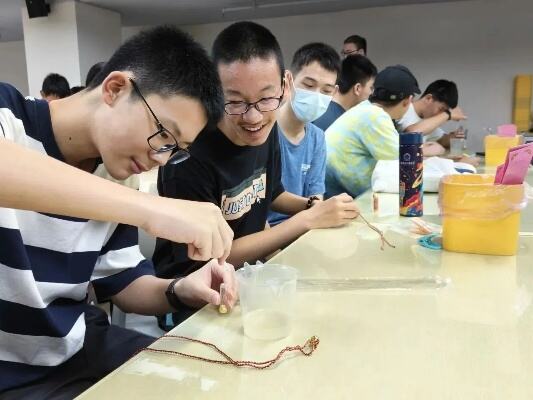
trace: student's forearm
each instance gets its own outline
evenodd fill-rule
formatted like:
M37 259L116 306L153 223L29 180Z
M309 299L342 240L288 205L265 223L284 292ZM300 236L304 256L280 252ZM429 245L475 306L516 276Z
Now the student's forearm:
M175 311L170 305L166 297L165 292L171 280L162 279L149 275L145 275L135 280L119 293L112 298L113 304L117 305L122 311L129 313L135 313L143 315L161 315L170 312Z
M198 309L209 303L218 305L222 302L231 309L238 297L234 266L226 263L220 263L217 259L212 259L202 267L183 278L176 281L173 291L178 301L170 300L178 309L170 305L166 292L172 280L157 278L149 275L141 276L131 283L119 293L111 298L113 302L126 312L132 312L147 315L159 315L178 310L183 307ZM221 283L225 284L226 290L223 299L219 293Z
M432 117L424 119L410 126L405 129L406 132L420 132L426 135L432 132L437 128L448 121L448 113L442 112Z
M438 139L437 142L445 148L448 149L450 148L450 136L452 136L448 133L446 134L445 134Z
M233 232L223 218L219 208L211 203L201 203L160 197L140 192L95 176L32 150L26 149L4 139L0 139L0 207L22 209L90 219L122 223L140 227L153 236L165 238L175 242L188 244L189 257L199 261L214 258L224 261L230 251L233 236Z
M245 261L252 262L265 257L284 246L289 244L310 229L307 212L302 212L275 226L270 227L269 229L239 238L233 241L231 252L228 261L237 267L242 265Z
M272 210L280 213L290 215L294 215L301 211L305 210L307 207L307 203L308 199L302 197L286 191L282 193L272 202L271 207Z
M129 224L139 226L143 225L141 209L142 204L147 195L95 176L39 153L22 147L4 139L0 139L0 180L2 187L0 191L0 207L23 209L98 220L104 220Z

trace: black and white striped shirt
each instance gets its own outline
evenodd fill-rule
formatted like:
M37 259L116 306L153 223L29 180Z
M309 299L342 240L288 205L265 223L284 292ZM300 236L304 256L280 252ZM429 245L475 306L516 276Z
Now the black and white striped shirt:
M152 262L144 259L139 250L137 228L113 223L67 217L14 209L0 208L0 391L22 385L43 377L55 366L62 364L83 347L85 328L84 314L88 285L93 284L98 300L104 300L118 293L138 277L153 273ZM0 140L6 139L64 161L53 135L48 102L24 97L11 85L0 83Z

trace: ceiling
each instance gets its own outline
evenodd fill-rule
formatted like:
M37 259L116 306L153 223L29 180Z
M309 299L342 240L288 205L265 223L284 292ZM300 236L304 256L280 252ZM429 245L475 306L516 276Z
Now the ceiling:
M363 8L410 4L445 2L462 0L76 0L78 1L118 12L122 17L122 24L126 26L149 25L168 23L183 25L275 17L304 14L313 14ZM0 0L0 41L23 40L21 17L21 8L25 6L24 0ZM53 10L54 3L61 0L47 0Z

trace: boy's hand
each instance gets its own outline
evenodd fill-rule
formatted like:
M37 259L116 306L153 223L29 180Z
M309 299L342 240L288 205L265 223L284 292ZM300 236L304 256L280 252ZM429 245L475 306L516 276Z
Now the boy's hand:
M312 207L304 212L309 214L309 228L312 229L334 227L340 226L345 224L356 218L359 215L360 211L352 197L345 193L338 195L330 198L324 201L316 201Z
M445 153L446 149L440 144L436 142L427 142L425 143L424 143L422 148L424 157L439 156Z
M142 227L151 235L164 238L179 243L186 243L188 247L188 258L195 260L207 260L214 257L223 263L229 255L233 239L233 232L223 217L220 209L211 203L204 203L153 196L153 201L147 203L147 220Z
M480 158L467 156L463 156L459 158L454 160L455 161L459 162L463 162L471 165L475 167L477 167L478 166L480 161L479 159Z
M449 133L450 139L453 138L465 139L465 135L464 130L458 129L460 130L452 131Z
M450 110L451 114L450 119L454 121L459 121L467 119L467 117L463 112L461 108L457 107L454 108Z
M234 266L228 263L219 264L218 261L213 259L203 266L203 267L180 280L176 283L175 292L182 302L192 307L201 307L208 303L220 306L221 302L229 309L233 308L238 297L238 289ZM220 298L219 290L221 283L225 283L225 293L224 300Z

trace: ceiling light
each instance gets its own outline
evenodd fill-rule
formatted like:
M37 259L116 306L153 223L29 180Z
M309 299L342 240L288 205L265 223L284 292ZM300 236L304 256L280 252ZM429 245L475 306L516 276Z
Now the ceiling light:
M302 5L309 4L315 4L327 2L337 2L340 0L297 0L281 2L273 3L258 3L254 0L251 5L247 5L239 6L223 8L222 10L222 14L236 12L258 9L263 9L279 7L290 6Z

